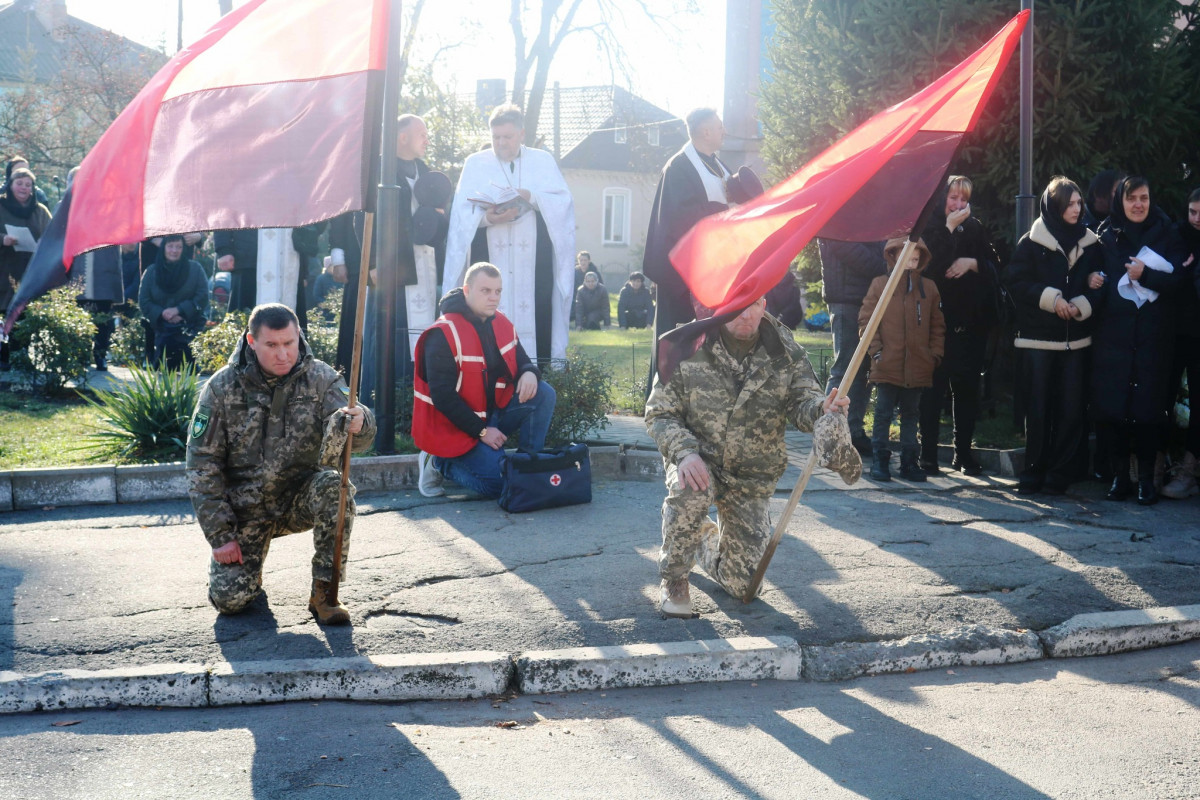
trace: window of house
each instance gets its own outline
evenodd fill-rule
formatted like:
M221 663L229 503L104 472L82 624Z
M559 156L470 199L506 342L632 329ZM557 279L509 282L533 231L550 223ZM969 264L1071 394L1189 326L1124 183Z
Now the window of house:
M628 138L627 127L622 125L614 128L614 142L617 144L625 144Z
M606 188L603 192L603 245L629 245L629 239L631 202L631 191L623 188Z
M660 130L659 126L655 124L656 125L650 125L647 129L648 144L651 146L659 146L660 142Z

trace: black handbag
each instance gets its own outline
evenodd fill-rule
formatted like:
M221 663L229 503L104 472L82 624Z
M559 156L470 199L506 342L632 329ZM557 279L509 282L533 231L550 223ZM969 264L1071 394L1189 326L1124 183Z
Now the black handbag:
M509 512L525 512L568 505L591 502L591 473L588 447L584 444L571 443L564 448L545 450L535 454L518 451L507 453L501 459L503 486L498 502L501 508Z

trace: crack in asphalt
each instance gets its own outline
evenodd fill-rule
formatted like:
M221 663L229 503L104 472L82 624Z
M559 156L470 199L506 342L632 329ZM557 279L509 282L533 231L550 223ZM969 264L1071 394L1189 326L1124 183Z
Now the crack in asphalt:
M382 616L390 616L432 621L448 625L455 625L463 623L461 619L453 616L402 610L390 608L382 608L368 611L365 616L367 620Z
M558 557L539 561L522 563L494 571L463 575L438 575L418 580L398 590L402 591L449 581L487 578L508 573L514 573L524 568L599 556L604 554L604 548L586 553Z

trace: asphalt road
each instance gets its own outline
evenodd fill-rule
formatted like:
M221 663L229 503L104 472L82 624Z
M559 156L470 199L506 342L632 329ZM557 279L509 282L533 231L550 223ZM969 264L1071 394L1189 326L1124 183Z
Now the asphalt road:
M902 798L915 800L1136 799L1168 800L1200 797L1200 641L1119 656L882 676L835 684L780 682L718 684L452 702L387 705L312 703L202 710L131 710L0 716L5 755L0 761L0 791L23 800L166 798L613 798L683 800L730 798Z
M806 494L767 573L766 591L757 602L743 606L698 572L693 576L695 620L662 619L656 609L660 483L600 482L592 504L522 515L508 515L489 502L450 497L431 502L414 493L364 496L350 547L351 564L342 595L353 611L354 628L321 630L306 611L312 539L304 533L275 540L264 580L269 598L242 616L220 619L206 602L208 548L186 502L15 512L0 516L0 668L26 673L71 667L94 669L165 662L199 662L487 649L506 651L783 634L806 644L893 639L975 623L1040 630L1085 612L1200 603L1200 498L1146 508L1103 501L1099 484L1082 484L1079 493L1060 498L1015 499L990 480L877 487L865 481L850 490L819 480ZM771 505L780 514L787 497L781 490Z

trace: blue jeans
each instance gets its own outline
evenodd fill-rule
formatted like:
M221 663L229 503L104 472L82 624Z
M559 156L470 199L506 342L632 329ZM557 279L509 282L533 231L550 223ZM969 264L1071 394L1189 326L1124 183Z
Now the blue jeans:
M835 359L830 369L825 393L839 386L852 358L859 341L858 328L858 316L861 305L840 303L830 303L830 310ZM868 363L864 358L847 392L850 403L848 410L848 422L852 435L864 434L864 417L870 396L870 388L867 383Z
M543 449L556 401L556 393L548 383L539 380L536 394L528 402L520 403L516 392L506 407L494 411L487 424L508 436L520 429L520 450L535 453ZM499 460L504 456L504 448L493 449L480 440L468 453L451 459L434 457L433 466L445 477L472 491L490 498L498 498L502 490L502 477Z
M875 385L876 397L872 446L875 451L889 451L889 431L895 408L898 402L900 409L900 442L903 450L911 449L915 458L918 442L917 437L920 402L923 391L921 387L905 388L893 384L879 383Z

